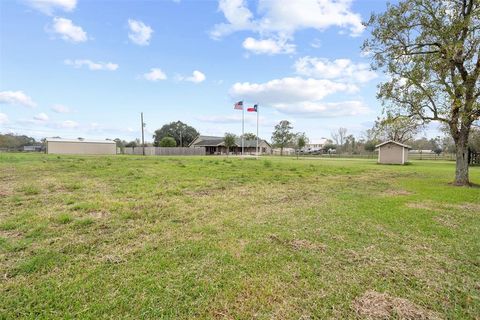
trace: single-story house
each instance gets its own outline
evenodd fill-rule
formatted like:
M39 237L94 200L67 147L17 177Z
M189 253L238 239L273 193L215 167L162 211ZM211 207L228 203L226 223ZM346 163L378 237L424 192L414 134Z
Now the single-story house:
M212 136L205 136L199 135L188 147L195 148L204 147L207 155L218 154L227 154L227 149L224 143L224 137ZM244 154L256 154L257 140L244 140ZM271 154L272 149L270 144L266 141L262 139L259 139L258 144L260 154ZM230 154L241 154L242 150L241 146L242 146L241 138L236 138L234 146L230 148Z
M378 163L385 164L405 164L408 160L408 154L411 147L402 143L390 140L377 145L376 148L378 151Z
M115 155L117 152L116 144L115 141L107 140L97 140L75 139L46 138L46 152L49 154L71 154L94 155Z

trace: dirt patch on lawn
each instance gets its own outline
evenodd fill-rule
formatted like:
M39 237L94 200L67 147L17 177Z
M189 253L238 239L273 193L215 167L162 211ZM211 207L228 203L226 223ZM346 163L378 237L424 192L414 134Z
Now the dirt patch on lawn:
M421 307L406 299L402 298L393 297L385 293L381 293L374 291L367 291L362 296L355 299L352 306L357 315L362 318L371 319L389 319L393 318L404 319L441 319L438 315L433 312Z

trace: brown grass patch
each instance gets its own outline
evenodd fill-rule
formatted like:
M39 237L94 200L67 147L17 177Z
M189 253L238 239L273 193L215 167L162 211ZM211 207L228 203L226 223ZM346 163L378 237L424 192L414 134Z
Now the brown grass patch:
M480 204L474 203L449 204L443 203L437 203L430 201L426 201L422 202L412 202L406 203L407 208L428 210L438 212L443 211L456 210L460 210L465 211L469 213L476 213L474 212L480 213Z
M443 225L444 226L451 228L456 228L459 226L453 221L452 221L451 217L445 215L441 215L434 218L435 221Z
M275 242L286 246L296 251L304 250L319 251L325 251L327 247L326 245L319 243L315 243L308 240L303 239L285 240L280 239L277 235L270 235L270 239Z
M0 230L0 237L6 238L9 239L19 239L23 237L23 233L18 231L6 230Z
M465 210L473 213L474 212L480 213L480 204L478 203L465 203L461 204L455 205L450 206L456 209L458 209Z
M431 202L408 202L410 203L406 203L406 205L408 208L415 209L419 209L433 211L440 211L439 205Z
M105 218L110 215L110 213L105 211L93 211L88 214L93 218L98 219Z
M393 297L385 293L381 293L373 291L368 291L353 301L353 308L357 315L360 317L368 319L389 319L393 318L404 319L441 319L433 312L421 307L406 299L402 298Z
M209 196L215 193L214 190L208 189L205 189L201 190L187 190L183 192L186 195L198 197L207 196Z
M391 189L389 190L383 191L381 195L386 196L405 196L414 194L414 193L409 191L400 189L398 190Z

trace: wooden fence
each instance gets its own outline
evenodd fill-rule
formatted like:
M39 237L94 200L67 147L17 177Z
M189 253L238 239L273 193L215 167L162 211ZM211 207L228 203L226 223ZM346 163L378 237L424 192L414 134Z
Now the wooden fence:
M353 154L347 154L343 153L337 154L328 154L312 155L306 154L304 155L300 154L300 157L306 157L329 158L341 158L364 159L378 159L378 153L373 153ZM438 160L455 161L455 154L447 153L443 153L439 155L432 153L409 153L408 158L409 161L414 160Z
M145 147L145 155L157 155L159 156L164 155L168 156L169 155L183 155L187 156L198 155L205 155L206 153L205 148L199 148L177 147ZM143 155L143 147L125 147L123 152L124 154L139 155Z

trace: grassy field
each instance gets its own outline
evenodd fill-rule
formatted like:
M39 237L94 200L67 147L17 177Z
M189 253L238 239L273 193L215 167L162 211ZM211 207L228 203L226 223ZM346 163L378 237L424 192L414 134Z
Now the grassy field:
M303 159L266 158L258 160L212 157L84 157L29 154L0 154L0 318L97 318L232 319L419 318L480 319L480 188L455 188L448 183L453 179L454 163L439 161L418 161L406 166L379 166L373 160ZM480 183L479 167L470 169L472 181Z

